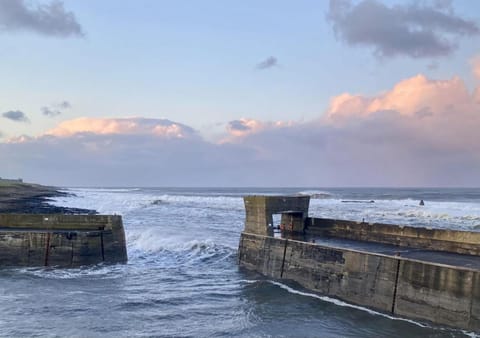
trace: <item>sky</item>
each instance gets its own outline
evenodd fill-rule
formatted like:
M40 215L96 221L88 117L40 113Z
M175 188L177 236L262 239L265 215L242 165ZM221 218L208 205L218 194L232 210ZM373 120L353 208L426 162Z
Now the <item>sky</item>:
M348 187L371 186L406 187L480 187L480 2L467 0L393 1L368 0L294 1L245 1L81 0L0 0L0 177L21 177L27 181L62 186L273 186Z

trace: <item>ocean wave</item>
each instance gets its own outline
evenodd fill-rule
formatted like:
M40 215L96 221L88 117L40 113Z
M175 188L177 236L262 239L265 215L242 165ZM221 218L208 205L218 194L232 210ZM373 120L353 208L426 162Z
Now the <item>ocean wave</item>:
M182 257L186 260L218 258L232 255L236 253L237 248L228 246L224 244L219 244L211 239L198 239L184 238L180 236L170 235L166 235L161 231L149 229L144 231L140 232L131 232L127 233L127 239L129 250L132 254L132 258L147 255L159 257L163 255L173 255L177 257Z
M412 218L422 218L442 220L447 220L453 217L447 213L439 213L431 212L423 210L407 210L405 211L399 211L397 214L398 216ZM463 216L459 218L461 219L465 219L466 220L465 216Z
M313 190L305 190L307 191L302 191L297 194L302 195L306 195L313 199L328 199L333 197L332 193L328 192L329 191Z
M364 221L374 223L383 223L427 227L469 230L479 230L476 226L480 224L480 204L472 202L455 202L433 201L425 201L425 206L418 206L418 201L398 199L394 200L375 200L375 203L342 203L341 200L333 199L326 199L322 200L312 200L310 204L310 216L315 217L320 217L358 221Z
M71 191L75 191L94 192L130 192L139 191L142 189L140 188L70 188L67 190Z

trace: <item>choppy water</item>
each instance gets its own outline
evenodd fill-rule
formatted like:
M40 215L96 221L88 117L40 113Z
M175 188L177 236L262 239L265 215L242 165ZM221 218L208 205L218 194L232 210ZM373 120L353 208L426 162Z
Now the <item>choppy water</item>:
M318 197L311 200L310 215L327 217L480 231L480 189L214 189L160 189L68 189L77 196L59 198L54 203L63 206L95 209L101 213L122 214L128 242L129 263L125 265L106 266L102 265L78 269L57 269L29 268L0 270L0 336L116 336L244 337L460 337L473 334L456 330L436 328L410 321L393 318L311 293L294 285L276 282L238 268L236 252L240 233L243 228L244 212L242 196L246 194L278 194L307 193ZM341 200L374 200L376 203L346 203ZM417 206L420 199L425 199L425 207Z

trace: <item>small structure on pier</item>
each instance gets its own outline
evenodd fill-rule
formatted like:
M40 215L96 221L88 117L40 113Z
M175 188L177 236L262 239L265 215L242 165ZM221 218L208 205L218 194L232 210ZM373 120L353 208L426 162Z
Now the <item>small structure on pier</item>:
M243 267L256 271L270 277L296 281L305 288L349 302L399 316L432 322L436 324L480 332L480 233L473 232L437 229L308 217L309 196L246 196L244 200L246 212L245 228L241 235L239 247L239 264ZM272 214L281 213L282 238L273 237Z

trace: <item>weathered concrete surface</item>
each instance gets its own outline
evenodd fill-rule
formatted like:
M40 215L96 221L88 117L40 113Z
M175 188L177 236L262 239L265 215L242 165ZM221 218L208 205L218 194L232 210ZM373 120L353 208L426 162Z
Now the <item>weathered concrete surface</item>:
M384 312L411 318L429 321L437 324L462 328L476 331L480 331L480 271L414 261L400 257L381 255L323 246L312 243L245 233L241 234L239 253L239 265L274 278L292 280L311 290L356 304L369 307Z
M275 206L275 210L290 209L291 204L281 206L282 196L275 202L264 202L275 197L269 196L264 199L251 199L247 211L245 230L241 235L239 250L239 265L274 278L292 280L311 290L356 304L369 307L384 312L443 325L476 331L480 331L480 270L475 263L470 267L438 263L433 259L427 261L403 257L388 247L388 254L327 245L325 240L322 244L293 239L296 232L283 232L288 238L275 238L268 235L268 224L264 222L272 210L263 206L269 203ZM359 241L369 241L385 250L382 245L387 244L412 251L424 249L431 255L438 253L442 256L439 261L455 262L475 260L479 256L480 238L478 233L448 230L437 230L379 224L371 224L332 220L305 218L306 231L306 239L311 241L312 235L332 237L358 241L360 247L366 247ZM248 214L259 211L261 216ZM251 206L258 200L261 206Z
M376 223L367 223L321 218L308 218L306 221L306 232L312 234L316 234L329 237L338 237L364 241L392 244L405 247L410 247L450 252L480 256L480 232L472 232L441 229L432 229L417 227L404 226Z
M302 212L294 212L291 211L287 212L283 212L281 216L281 221L280 228L288 231L297 235L300 234L304 234L305 229L305 225L306 213Z
M270 277L294 280L304 287L318 292L322 294L337 297L358 304L378 309L385 312L391 312L393 304L393 295L395 288L397 265L397 259L348 251L334 248L324 247L309 243L291 240L275 238L244 233L241 237L239 256L240 265Z
M0 214L0 266L54 266L65 267L95 264L102 262L113 263L122 263L127 261L125 236L121 216L93 215L42 215L20 214Z
M305 287L327 295L333 296L387 312L391 312L396 276L397 260L391 258L319 246L302 242L290 240L287 247L287 253L284 265L283 278L295 280Z
M248 196L244 198L244 202L246 211L246 232L273 236L273 214L279 214L288 211L294 211L302 213L305 219L308 215L309 202L310 198L309 196L275 196L275 198L271 198L271 196Z
M426 319L433 322L449 324L451 323L459 327L471 329L480 329L480 327L475 325L475 317L470 324L472 315L471 313L472 303L475 299L473 292L473 288L478 288L480 285L474 285L474 275L479 273L478 272L450 267L427 264L422 262L406 261L401 261L398 279L397 295L395 305L395 313L404 316L412 316L413 313L416 318ZM476 299L477 303L479 298Z

